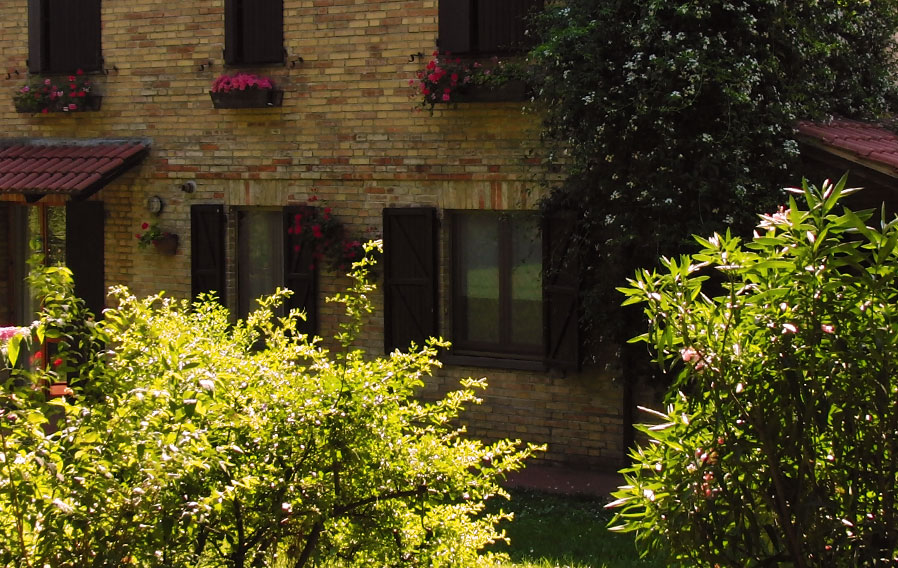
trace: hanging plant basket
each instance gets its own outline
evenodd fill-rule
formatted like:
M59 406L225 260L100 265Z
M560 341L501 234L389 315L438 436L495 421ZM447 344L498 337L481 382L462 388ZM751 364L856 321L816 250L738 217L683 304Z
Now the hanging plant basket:
M153 245L159 253L168 256L175 255L177 251L179 240L176 234L168 233L160 237L159 237L152 241Z
M41 108L31 104L27 104L18 100L14 101L15 109L17 113L35 113L39 114L54 113L70 113L91 112L100 111L103 96L95 94L86 94L84 97L78 98L76 102L64 104L58 103L52 103L45 107Z
M242 90L233 90L226 92L214 92L210 91L210 96L212 100L214 108L222 109L258 108L282 107L284 90L275 89L263 89L253 88Z

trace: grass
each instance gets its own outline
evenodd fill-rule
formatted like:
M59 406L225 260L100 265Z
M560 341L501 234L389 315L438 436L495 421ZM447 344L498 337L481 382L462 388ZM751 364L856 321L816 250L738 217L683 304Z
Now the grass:
M526 490L513 490L511 502L500 499L493 507L514 512L514 521L504 524L507 534L511 540L511 545L498 545L494 550L507 552L513 563L502 568L651 568L664 566L659 560L640 559L632 535L612 533L606 529L612 515L603 508L605 501L596 497L558 495Z

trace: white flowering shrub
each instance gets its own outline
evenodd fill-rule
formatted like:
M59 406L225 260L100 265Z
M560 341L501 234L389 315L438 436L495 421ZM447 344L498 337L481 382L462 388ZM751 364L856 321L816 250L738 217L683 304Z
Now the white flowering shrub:
M675 377L659 424L641 427L650 440L633 451L634 466L624 470L627 484L617 492L615 529L635 532L642 546L669 551L672 566L894 566L898 560L898 445L898 219L887 222L842 207L840 201L848 192L842 182L796 190L787 207L763 217L752 240L744 242L728 233L698 240L702 249L695 255L663 260L663 270L639 272L624 291L630 303L643 305L651 327L640 339L650 344L660 363Z

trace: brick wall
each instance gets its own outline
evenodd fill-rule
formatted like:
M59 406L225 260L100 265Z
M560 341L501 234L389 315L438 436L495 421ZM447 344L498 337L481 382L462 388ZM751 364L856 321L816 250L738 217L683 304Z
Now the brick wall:
M539 168L538 116L522 113L520 103L472 103L437 108L432 116L413 109L408 81L425 62L409 60L410 54L433 52L437 31L437 0L368 1L338 0L284 0L287 64L249 69L272 77L286 91L282 108L214 110L207 92L213 79L226 70L223 66L224 29L223 0L164 2L160 0L104 0L102 46L107 74L95 77L104 98L101 112L66 115L16 115L10 96L23 81L27 56L27 0L6 0L0 4L0 59L12 78L2 81L10 97L0 100L0 116L8 137L149 138L153 147L147 160L90 198L104 201L107 209L106 283L128 285L140 296L160 290L179 298L190 294L190 205L217 202L229 207L302 205L312 194L327 202L351 232L361 235L372 227L379 233L383 206L429 205L444 209L534 209L545 173ZM621 389L610 376L597 370L569 376L451 367L429 385L430 392L449 387L458 376L487 375L492 383L483 405L468 415L473 433L488 436L512 436L550 444L549 459L616 466L621 457ZM150 195L159 195L166 205L158 220L162 228L180 234L180 251L173 257L138 248L134 235L142 222L151 218L144 205ZM368 345L375 353L382 349L382 313L379 309L368 328ZM325 272L320 279L320 299L342 287L346 279ZM322 332L334 324L334 307L321 303ZM198 184L195 193L181 193L179 186L190 179ZM233 260L233 226L231 222L228 258ZM233 263L228 276L233 287Z

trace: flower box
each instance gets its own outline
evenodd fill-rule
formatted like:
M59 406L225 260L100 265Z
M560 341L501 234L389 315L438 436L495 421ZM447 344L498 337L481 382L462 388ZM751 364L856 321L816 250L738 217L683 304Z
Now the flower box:
M512 80L498 85L480 84L470 84L462 86L458 91L452 102L466 103L479 102L519 102L526 101L529 97L529 91L525 82L518 80Z
M103 96L94 94L87 94L76 102L64 104L55 102L42 109L23 104L18 100L14 102L16 113L22 113L42 114L51 113L67 113L92 112L100 110Z
M277 89L267 89L252 88L243 90L231 90L226 92L220 91L218 92L210 91L210 96L212 100L214 108L223 109L254 108L281 107L282 105L284 91Z
M177 234L166 233L152 241L153 245L160 254L171 256L176 254L179 241Z

